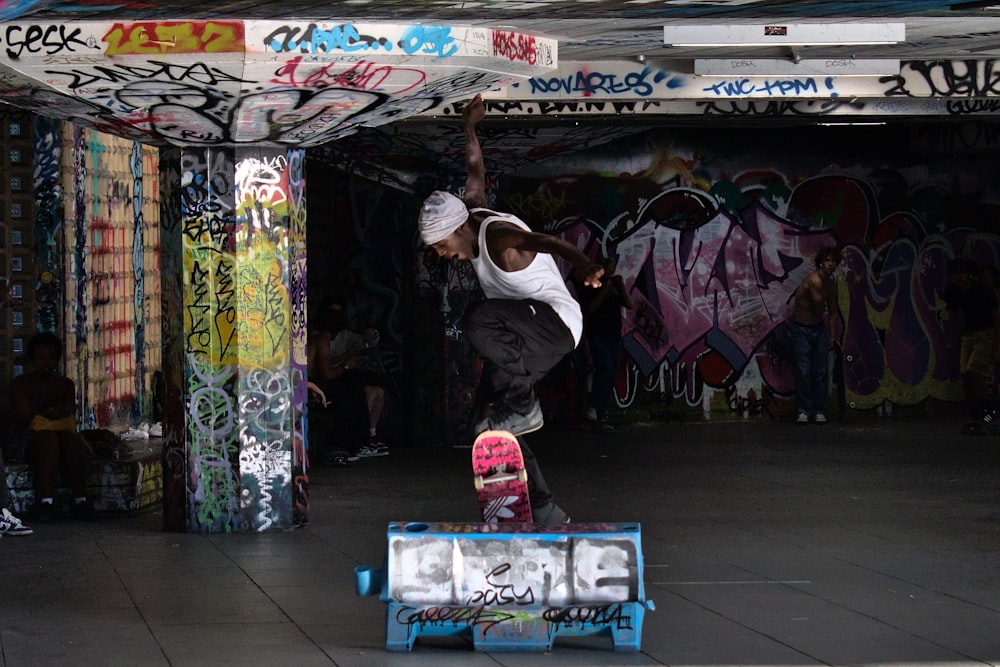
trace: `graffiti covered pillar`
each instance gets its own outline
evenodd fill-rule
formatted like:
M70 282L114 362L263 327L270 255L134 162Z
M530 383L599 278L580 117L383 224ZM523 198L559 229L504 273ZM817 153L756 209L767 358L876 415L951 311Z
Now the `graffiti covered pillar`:
M303 154L300 150L217 147L181 150L179 169L162 168L164 196L178 203L175 225L164 224L164 251L175 255L170 264L180 275L172 333L164 336L166 450L165 454L164 519L166 529L193 532L237 532L286 530L309 520L303 418L306 391L305 328L305 214Z

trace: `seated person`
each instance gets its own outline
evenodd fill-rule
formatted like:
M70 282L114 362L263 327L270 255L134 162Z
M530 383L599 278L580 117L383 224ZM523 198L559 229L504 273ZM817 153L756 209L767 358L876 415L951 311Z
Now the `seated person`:
M341 306L334 303L328 307L334 312L330 317L334 335L330 343L330 355L331 359L350 360L349 367L345 367L342 378L354 382L363 387L367 406L369 434L369 442L358 451L360 456L384 456L389 454L388 446L378 436L378 427L382 417L385 405L385 378L378 367L372 355L380 340L378 329L370 328L360 334L347 328L347 322Z
M89 454L87 446L76 430L76 393L74 381L59 373L58 368L62 353L62 344L58 337L50 333L39 333L30 339L27 346L27 355L35 368L13 379L12 387L15 417L28 430L25 453L26 460L35 465L36 492L37 507L36 518L40 521L51 520L55 511L54 498L61 464L66 466L74 501L73 514L78 519L90 519L93 515L93 508L86 496L86 468Z
M326 309L319 314L317 327L310 332L307 345L309 383L316 387L310 391L315 406L322 407L325 413L323 419L332 419L333 423L323 430L319 448L323 453L320 460L327 465L335 465L347 460L354 460L359 452L368 445L369 438L367 402L363 387L347 375L347 371L357 367L360 362L354 354L331 356L331 346L336 325L336 314ZM313 420L317 415L309 415ZM310 423L317 424L319 420Z

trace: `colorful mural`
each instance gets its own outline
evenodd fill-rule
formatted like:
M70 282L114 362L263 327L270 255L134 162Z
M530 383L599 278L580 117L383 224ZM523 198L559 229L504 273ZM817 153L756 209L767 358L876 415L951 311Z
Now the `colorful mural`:
M65 288L67 315L66 357L69 375L75 379L83 427L123 429L151 419L153 377L160 369L160 323L158 163L157 149L109 135L61 124L63 150L60 176L68 209L65 217L73 223L62 227L59 238L48 238L53 250L59 242L59 271L42 270L38 294L43 306L55 293L61 301ZM39 326L44 313L55 313L55 308L41 308Z
M498 86L552 69L557 63L557 41L507 30L463 26L294 20L219 20L201 21L10 22L0 27L0 98L16 106L64 118L76 124L159 145L218 146L238 143L263 145L314 146L354 133L358 128L383 125Z
M189 407L184 426L187 443L188 529L208 532L284 530L307 519L306 463L302 416L305 394L305 349L301 266L304 259L304 176L301 151L262 152L209 149L182 151L180 183L184 277L183 326L185 376L183 392Z
M575 170L550 177L508 179L507 206L537 228L557 233L592 255L618 256L620 270L637 306L627 314L623 334L628 360L618 386L619 406L628 407L642 392L653 392L719 419L739 414L787 415L793 388L788 361L786 323L793 291L814 265L812 259L821 246L843 247L838 296L843 316L844 379L849 407L863 410L888 404L916 405L929 400L955 401L962 396L957 365L957 328L941 302L950 257L965 255L992 266L1000 265L1000 240L990 228L999 204L987 194L998 173L988 161L896 153L891 166L884 163L879 152L907 134L887 130L867 135L872 142L855 156L844 158L829 131L814 129L758 131L752 138L735 131L652 132L628 146L606 147ZM792 147L809 145L805 157Z

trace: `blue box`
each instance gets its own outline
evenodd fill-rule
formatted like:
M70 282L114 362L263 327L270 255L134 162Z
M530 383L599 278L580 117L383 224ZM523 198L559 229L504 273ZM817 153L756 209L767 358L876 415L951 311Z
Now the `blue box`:
M392 522L387 528L388 552L384 571L362 566L356 570L359 596L379 593L387 605L387 651L411 650L417 637L468 636L476 650L501 651L548 651L558 637L609 636L616 651L639 651L641 642L641 629L645 611L656 607L645 598L640 532L638 523L570 524L566 525Z

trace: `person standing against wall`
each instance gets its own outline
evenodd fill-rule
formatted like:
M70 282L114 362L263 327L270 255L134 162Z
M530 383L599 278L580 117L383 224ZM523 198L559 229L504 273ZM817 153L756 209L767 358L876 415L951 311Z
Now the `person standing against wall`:
M615 377L622 350L622 308L632 310L634 304L625 287L623 277L615 274L617 262L612 258L604 258L600 263L604 270L601 287L593 289L584 288L578 292L584 316L584 333L593 369L586 413L587 420L602 430L614 429L609 422L609 407L613 396Z
M994 411L995 372L1000 353L1000 315L998 301L995 291L977 279L978 268L974 262L965 258L956 258L948 265L953 281L945 290L943 297L949 311L960 313L962 317L960 355L960 370L962 374L964 395L970 411L971 418L975 420L984 419L987 410ZM990 414L991 420L996 415Z
M479 94L463 108L467 180L464 200L442 190L431 193L422 205L418 223L422 242L441 258L471 262L486 298L470 307L463 322L463 330L474 351L486 360L475 403L483 406L483 414L473 417L473 431L505 430L519 436L540 429L545 421L534 391L534 385L577 346L582 335L582 315L578 301L572 297L553 256L571 262L586 287L599 288L604 270L571 244L553 236L532 232L526 223L515 216L486 209L485 163L475 127L485 114L484 102ZM532 451L522 443L533 514L538 523L563 523L567 516L553 501Z
M835 274L840 258L836 248L825 247L819 250L815 259L816 269L805 278L794 293L794 308L790 327L794 358L795 388L798 413L797 423L806 424L811 420L818 424L827 423L826 406L829 391L828 382L829 353L832 341L836 341L836 324L840 317L837 302L837 290Z

